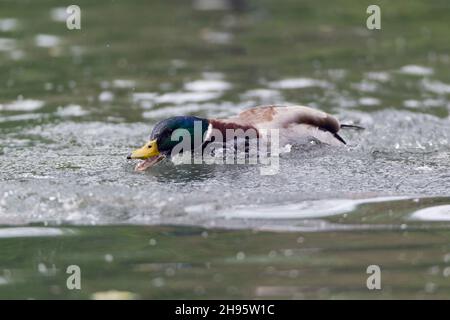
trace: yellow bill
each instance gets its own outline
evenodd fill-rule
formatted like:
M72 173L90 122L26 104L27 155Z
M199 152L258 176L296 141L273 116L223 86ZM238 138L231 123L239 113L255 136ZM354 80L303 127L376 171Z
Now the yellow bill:
M157 140L156 139L148 142L142 147L139 149L133 151L127 158L130 159L146 159L157 156L160 154L157 144Z

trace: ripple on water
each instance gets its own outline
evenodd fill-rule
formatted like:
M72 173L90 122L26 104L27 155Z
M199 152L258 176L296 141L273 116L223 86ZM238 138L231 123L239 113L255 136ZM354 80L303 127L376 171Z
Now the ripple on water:
M230 211L222 212L223 216L227 218L242 218L265 219L306 219L327 217L352 212L360 205L381 202L387 202L407 199L407 197L377 197L379 198L357 199L331 199L312 201L302 201L304 202L285 205L268 207L264 206L248 206L240 208L236 208Z

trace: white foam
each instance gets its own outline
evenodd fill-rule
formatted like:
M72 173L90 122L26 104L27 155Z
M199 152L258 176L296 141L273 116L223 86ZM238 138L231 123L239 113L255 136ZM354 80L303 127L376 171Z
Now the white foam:
M359 205L372 203L392 201L407 199L406 197L378 197L380 198L358 199L338 199L322 200L306 201L299 203L275 206L254 206L238 207L233 210L227 210L227 212L223 212L222 215L227 218L240 218L263 219L295 219L318 218L332 216L351 212L355 210Z
M450 221L450 205L440 205L442 206L437 206L425 208L417 211L411 214L410 219L426 221Z

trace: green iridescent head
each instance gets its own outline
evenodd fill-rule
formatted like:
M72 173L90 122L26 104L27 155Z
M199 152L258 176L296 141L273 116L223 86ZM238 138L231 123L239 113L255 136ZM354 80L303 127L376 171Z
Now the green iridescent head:
M171 153L175 146L182 142L188 134L190 139L191 144L190 149L192 150L200 147L203 141L203 138L208 129L209 121L205 119L193 116L176 116L164 120L157 123L153 129L148 142L141 148L132 152L128 157L130 159L141 159L146 160L145 163L141 163L135 170L144 170L150 166L160 161L165 157L170 157Z

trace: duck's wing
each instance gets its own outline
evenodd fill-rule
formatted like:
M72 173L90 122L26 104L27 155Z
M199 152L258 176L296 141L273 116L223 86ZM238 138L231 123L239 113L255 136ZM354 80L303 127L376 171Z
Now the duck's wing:
M314 138L324 143L335 145L342 145L346 142L337 134L340 128L340 123L336 118L324 112L304 106L262 106L242 111L237 118L240 123L247 123L253 126L259 130L264 129L280 129L281 138L285 141L293 141L308 137Z

